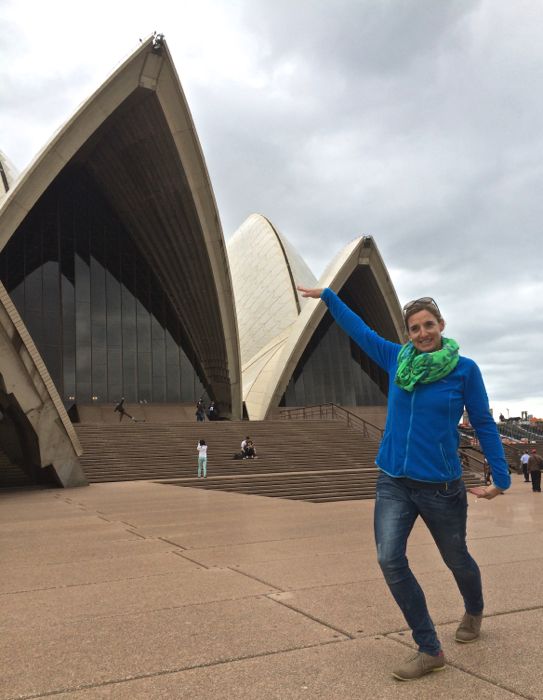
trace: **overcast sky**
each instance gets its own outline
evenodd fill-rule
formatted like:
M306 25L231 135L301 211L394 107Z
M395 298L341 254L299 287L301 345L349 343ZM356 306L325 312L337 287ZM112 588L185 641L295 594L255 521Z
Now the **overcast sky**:
M353 238L362 234L374 236L402 303L427 294L437 299L447 322L446 334L457 339L463 354L474 358L482 367L493 412L514 416L524 410L543 417L543 176L543 3L539 0L183 0L96 0L85 5L57 0L0 0L0 147L21 171L73 112L138 45L138 40L157 30L164 33L187 96L210 173L226 239L252 211L265 214L298 250L316 274Z

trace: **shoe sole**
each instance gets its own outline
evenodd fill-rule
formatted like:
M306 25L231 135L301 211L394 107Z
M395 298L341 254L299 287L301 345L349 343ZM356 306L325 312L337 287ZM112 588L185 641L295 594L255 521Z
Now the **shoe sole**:
M442 671L446 669L446 665L442 666L431 669L426 672L420 676L418 676L411 678L406 678L399 675L393 672L392 676L398 680L406 682L409 681L419 680L421 678L434 672Z
M465 640L455 637L455 641L458 643L464 644L468 644L473 643L479 640L479 635L473 639L469 640Z

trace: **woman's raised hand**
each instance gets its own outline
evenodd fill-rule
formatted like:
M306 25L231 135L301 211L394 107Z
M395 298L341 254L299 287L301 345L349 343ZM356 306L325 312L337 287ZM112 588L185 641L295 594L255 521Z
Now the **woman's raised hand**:
M323 288L314 288L314 289L302 287L303 286L297 286L297 289L301 292L303 297L308 298L314 298L319 299L323 291Z

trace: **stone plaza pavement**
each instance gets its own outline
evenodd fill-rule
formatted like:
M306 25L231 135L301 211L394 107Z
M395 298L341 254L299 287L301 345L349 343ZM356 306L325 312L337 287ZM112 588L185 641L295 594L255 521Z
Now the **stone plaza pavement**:
M512 490L490 502L470 498L469 537L471 550L482 569L486 595L486 618L479 643L459 646L452 638L463 608L455 584L424 527L417 525L410 540L409 559L423 586L449 662L447 670L407 684L393 680L389 669L408 654L412 639L381 577L375 558L372 528L373 500L316 504L143 482L101 484L79 489L13 491L0 493L0 612L0 699L51 697L64 700L187 698L255 699L466 698L490 699L543 698L543 498L515 475Z

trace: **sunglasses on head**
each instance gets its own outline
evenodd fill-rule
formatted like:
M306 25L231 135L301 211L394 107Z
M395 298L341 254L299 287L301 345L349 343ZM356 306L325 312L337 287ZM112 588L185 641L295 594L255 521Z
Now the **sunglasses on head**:
M405 318L410 310L418 305L422 305L427 304L433 306L436 310L440 317L440 311L438 306L434 299L430 297L422 297L411 301L404 305L402 310Z

